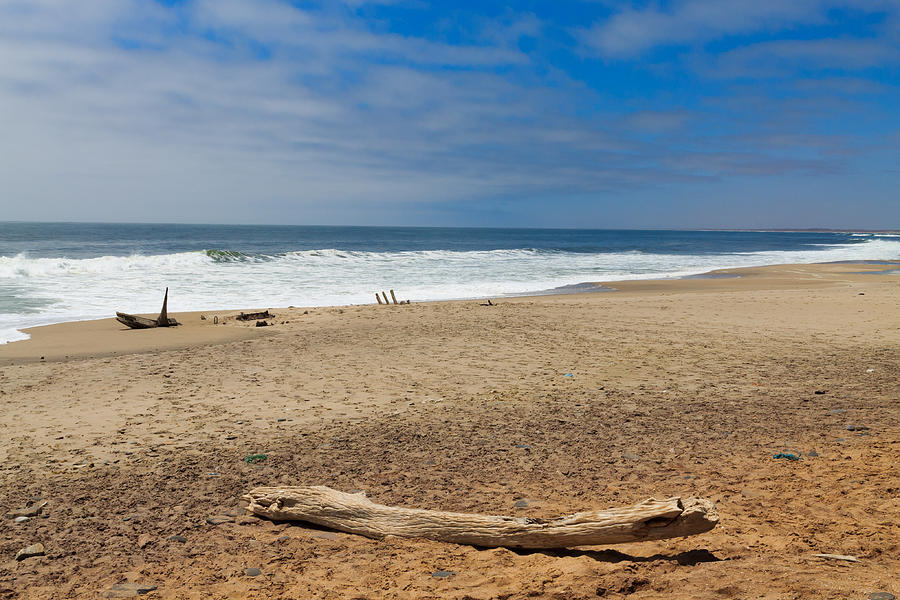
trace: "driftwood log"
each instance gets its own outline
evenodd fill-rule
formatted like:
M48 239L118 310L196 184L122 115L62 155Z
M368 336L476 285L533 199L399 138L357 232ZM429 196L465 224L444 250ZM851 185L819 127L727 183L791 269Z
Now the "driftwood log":
M544 519L445 512L385 506L371 502L364 493L350 494L322 486L303 486L299 487L258 487L242 497L249 502L248 510L257 515L276 520L299 520L376 539L390 535L488 547L556 548L636 542L694 535L711 530L718 523L718 515L712 502L698 498L681 499L677 497L661 500L649 499L631 507L578 513L553 519Z

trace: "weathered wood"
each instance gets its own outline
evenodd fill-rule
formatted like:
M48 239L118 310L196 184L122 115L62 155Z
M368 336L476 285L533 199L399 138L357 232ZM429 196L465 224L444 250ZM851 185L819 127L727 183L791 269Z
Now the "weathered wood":
M135 315L125 313L117 312L117 320L130 328L134 329L155 328L159 326L157 319L151 319Z
M169 326L169 321L167 315L167 307L168 287L166 287L164 298L164 300L161 311L157 319L157 325L160 327L165 327Z
M393 304L397 305L398 303L393 289L391 289L390 292L391 297L393 301Z
M384 301L384 304L390 304L388 300L387 295L383 290L381 293L383 297Z
M259 312L249 313L244 313L242 312L234 318L239 321L245 321L258 320L270 318L274 318L275 315L270 313L267 308L267 310Z
M249 502L248 510L257 515L276 520L300 520L342 531L379 539L387 535L427 539L486 547L554 548L646 541L700 534L714 528L718 521L718 515L711 501L699 498L682 499L677 497L661 500L649 499L631 507L578 513L553 519L544 519L445 512L386 506L373 503L363 494L349 494L321 486L302 486L298 487L261 487L253 489L243 498Z
M168 288L166 288L162 309L159 315L156 319L152 319L126 313L116 312L117 320L128 327L134 329L140 329L175 326L180 325L176 320L167 316L167 302Z
M383 303L381 298L377 292L376 291L375 296L377 301L379 305L382 305Z

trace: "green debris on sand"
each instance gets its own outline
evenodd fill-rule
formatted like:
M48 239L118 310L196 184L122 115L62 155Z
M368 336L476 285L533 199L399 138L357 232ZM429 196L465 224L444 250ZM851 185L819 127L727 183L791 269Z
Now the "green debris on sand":
M244 461L249 464L257 463L265 461L267 458L267 454L252 454L245 457Z
M782 453L784 452L773 455L773 459L786 459L791 461L795 461L802 460L801 456L796 454L788 453Z

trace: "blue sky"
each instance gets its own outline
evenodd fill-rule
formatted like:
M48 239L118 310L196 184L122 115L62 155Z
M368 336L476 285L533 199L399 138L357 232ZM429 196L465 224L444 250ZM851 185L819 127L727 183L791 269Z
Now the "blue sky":
M822 0L737 0L497 2L206 0L96 0L66 3L55 0L0 0L0 219L247 223L597 227L811 227L900 228L900 0L841 2Z

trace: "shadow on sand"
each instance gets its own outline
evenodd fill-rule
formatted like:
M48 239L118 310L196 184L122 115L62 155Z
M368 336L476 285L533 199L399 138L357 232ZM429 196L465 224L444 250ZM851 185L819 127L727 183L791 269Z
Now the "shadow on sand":
M569 549L547 550L534 550L512 549L516 553L522 555L536 554L538 553L553 557L587 557L600 562L616 563L621 562L628 562L639 563L660 561L675 562L680 565L693 566L700 563L723 561L707 549L692 550L673 554L656 554L649 556L634 556L614 550L585 550Z

